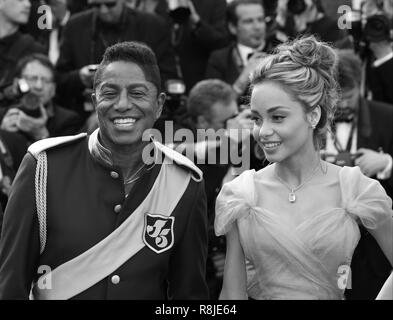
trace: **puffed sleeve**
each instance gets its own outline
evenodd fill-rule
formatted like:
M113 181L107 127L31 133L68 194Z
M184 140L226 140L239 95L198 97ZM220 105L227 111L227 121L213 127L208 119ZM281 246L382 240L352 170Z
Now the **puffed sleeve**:
M216 235L219 236L226 234L231 228L235 221L248 215L254 202L254 184L253 179L255 170L248 170L232 181L224 184L216 200L216 213L214 226Z
M356 218L359 218L364 226L368 229L375 229L382 224L388 219L393 217L392 204L392 200L378 181L370 178L362 174L359 167L344 167L341 171L341 184L343 200L343 205L347 212Z

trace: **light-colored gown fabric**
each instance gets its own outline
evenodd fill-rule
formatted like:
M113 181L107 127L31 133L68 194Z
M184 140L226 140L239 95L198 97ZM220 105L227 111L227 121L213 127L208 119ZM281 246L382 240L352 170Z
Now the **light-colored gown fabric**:
M345 284L343 277L350 264L354 250L360 238L360 234L357 221L361 221L365 227L372 229L392 217L391 200L378 182L363 175L358 168L343 167L339 173L339 181L341 192L341 206L316 213L296 227L282 215L263 208L260 198L261 189L267 191L262 185L261 180L255 179L256 174L254 170L244 172L241 176L224 185L217 199L215 229L217 235L226 234L236 222L238 226L240 241L247 259L248 295L255 299L343 299Z

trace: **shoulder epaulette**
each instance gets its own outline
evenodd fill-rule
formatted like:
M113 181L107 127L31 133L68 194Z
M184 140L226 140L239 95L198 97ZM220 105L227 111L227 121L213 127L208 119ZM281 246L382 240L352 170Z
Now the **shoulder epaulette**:
M166 156L177 164L181 166L185 167L191 170L193 174L194 179L197 181L201 181L203 178L203 174L201 170L189 159L178 152L156 141L154 141L155 146Z
M70 136L65 136L49 138L40 140L34 143L28 148L28 152L32 154L36 159L41 152L60 145L71 142L79 140L86 137L88 135L85 133L79 133L81 134Z

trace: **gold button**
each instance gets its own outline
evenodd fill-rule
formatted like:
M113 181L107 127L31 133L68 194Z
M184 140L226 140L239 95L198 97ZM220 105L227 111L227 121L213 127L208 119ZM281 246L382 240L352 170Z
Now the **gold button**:
M120 213L122 206L120 205L116 205L114 208L115 213Z
M120 277L118 275L114 275L113 277L112 275L111 282L114 284L118 284L120 281Z
M119 174L116 172L115 171L111 171L110 176L111 174L111 177L115 179L119 178Z

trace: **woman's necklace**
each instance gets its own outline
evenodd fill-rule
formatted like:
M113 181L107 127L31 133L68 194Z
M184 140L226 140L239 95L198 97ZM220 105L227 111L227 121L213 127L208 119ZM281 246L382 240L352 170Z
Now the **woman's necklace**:
M290 203L294 203L296 200L296 196L295 192L299 190L301 188L309 181L310 181L317 171L317 170L320 165L320 161L317 166L316 166L308 177L299 185L293 188L291 187L284 181L279 177L275 169L274 172L274 173L278 180L285 186L290 190L290 192L288 196L288 199Z

